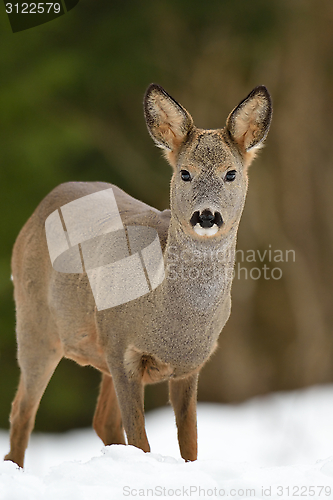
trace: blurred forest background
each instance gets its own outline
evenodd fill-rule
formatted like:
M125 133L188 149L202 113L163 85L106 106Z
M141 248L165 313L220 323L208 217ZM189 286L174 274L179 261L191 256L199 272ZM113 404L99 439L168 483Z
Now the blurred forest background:
M220 338L218 350L201 373L199 399L208 401L235 402L271 391L286 390L333 381L333 265L333 0L201 0L119 1L97 2L81 0L77 7L57 20L13 35L3 5L0 10L0 213L0 427L7 428L11 402L17 386L19 373L16 361L14 305L10 277L10 254L17 234L42 198L59 183L71 180L114 182L134 196L160 209L168 207L170 169L148 135L143 117L142 98L148 83L157 82L190 111L198 127L221 128L228 114L256 85L265 84L272 94L274 106L272 127L264 149L251 168L249 193L239 232L238 249L266 252L265 262L241 262L241 267L280 267L283 274L280 280L268 279L245 279L245 272L234 280L232 316ZM55 372L43 399L37 417L36 430L54 431L90 425L99 386L100 375L92 368L82 368L65 359ZM148 387L145 408L150 409L167 401L166 385ZM295 262L268 262L269 250L295 250Z

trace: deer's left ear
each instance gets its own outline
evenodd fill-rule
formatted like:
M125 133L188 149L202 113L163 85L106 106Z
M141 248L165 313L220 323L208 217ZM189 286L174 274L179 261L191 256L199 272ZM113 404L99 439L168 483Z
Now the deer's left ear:
M163 149L166 154L167 159L172 163L171 156L177 153L182 143L186 141L189 133L193 127L193 121L191 115L161 87L155 84L151 84L147 89L144 100L144 111L147 127L150 134L157 146Z
M253 148L255 149L261 147L268 133L272 116L272 103L270 95L265 86L258 86L232 111L227 119L226 128L232 138L239 147L243 154L248 152Z

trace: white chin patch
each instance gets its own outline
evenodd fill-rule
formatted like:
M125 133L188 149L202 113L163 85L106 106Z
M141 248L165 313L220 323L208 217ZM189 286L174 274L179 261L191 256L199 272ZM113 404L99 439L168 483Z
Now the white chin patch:
M209 237L215 235L218 231L219 229L217 225L215 223L212 227L208 228L204 228L199 225L201 224L196 224L193 229L199 236L204 236Z

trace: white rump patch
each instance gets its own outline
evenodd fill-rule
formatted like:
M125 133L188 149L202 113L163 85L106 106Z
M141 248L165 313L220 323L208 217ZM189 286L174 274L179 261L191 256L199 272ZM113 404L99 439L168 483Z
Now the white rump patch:
M194 227L194 231L200 236L205 236L209 237L215 235L218 231L219 229L217 225L215 223L212 227L208 228L204 228L199 225L201 224L196 224Z

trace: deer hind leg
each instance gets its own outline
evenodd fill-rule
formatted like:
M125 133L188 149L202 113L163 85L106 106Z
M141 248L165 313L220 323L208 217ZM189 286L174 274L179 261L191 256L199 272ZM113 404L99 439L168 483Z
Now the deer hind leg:
M44 340L44 343L39 345L35 343L25 352L29 343L27 341L19 348L19 364L21 369L21 373L19 385L16 395L12 404L10 419L11 426L10 431L10 452L6 455L5 460L9 460L14 462L23 468L25 451L27 447L30 435L34 426L35 418L41 398L54 371L63 355L59 340L56 344L51 345Z
M124 432L123 430L121 414L112 378L113 377L103 374L97 405L93 421L93 426L97 434L105 445L118 444L125 444Z
M197 427L196 410L197 394L198 374L194 374L187 378L183 379L169 380L169 390L170 400L174 409L178 433L178 438L181 455L186 461L193 461L197 459Z

